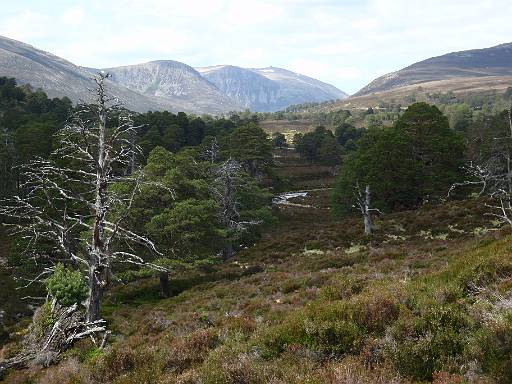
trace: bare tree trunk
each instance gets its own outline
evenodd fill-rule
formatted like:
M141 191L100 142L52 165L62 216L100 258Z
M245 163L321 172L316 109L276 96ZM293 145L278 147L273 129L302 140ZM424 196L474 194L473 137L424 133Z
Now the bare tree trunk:
M222 252L222 255L223 261L226 261L230 259L234 256L234 251L233 246L231 242L229 242L225 247Z
M381 213L377 208L371 208L371 198L370 185L366 184L364 191L365 192L361 191L358 180L356 182L355 189L354 193L356 198L356 203L355 207L357 207L361 213L363 217L364 227L364 233L368 236L372 234L372 213L373 211Z
M106 213L108 209L107 204L107 189L108 185L106 173L107 164L106 135L107 113L105 94L102 81L98 85L98 157L96 169L95 195L94 212L94 219L89 260L90 267L88 279L89 289L89 299L87 311L87 321L95 321L101 319L100 305L103 289L108 283L110 272L110 262L105 241Z
M101 277L100 278L101 273L98 269L97 265L91 265L89 269L88 280L89 291L87 307L87 313L86 317L87 321L92 322L101 319L101 314L100 305L102 296Z
M370 208L371 201L370 186L366 184L365 190L364 203L362 213L363 213L364 221L364 229L365 235L371 235L372 233L372 220Z
M169 275L167 272L166 272L160 272L159 276L160 286L160 293L161 297L166 298L170 297Z

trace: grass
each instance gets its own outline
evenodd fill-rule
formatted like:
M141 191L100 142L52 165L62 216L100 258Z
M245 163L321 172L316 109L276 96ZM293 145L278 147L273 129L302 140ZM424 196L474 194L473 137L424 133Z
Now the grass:
M4 380L8 383L276 383L464 383L512 383L512 314L506 303L512 292L512 259L510 230L495 227L484 214L482 201L469 200L422 207L418 210L389 214L376 219L374 237L365 237L360 217L331 218L328 208L329 190L315 190L299 202L314 207L284 206L278 212L279 223L264 234L254 246L239 252L234 260L213 267L208 271L191 271L171 279L173 297L159 299L157 279L149 278L114 287L106 296L103 312L113 333L109 347L102 352L85 340L66 353L60 364L44 369L35 368L10 373Z

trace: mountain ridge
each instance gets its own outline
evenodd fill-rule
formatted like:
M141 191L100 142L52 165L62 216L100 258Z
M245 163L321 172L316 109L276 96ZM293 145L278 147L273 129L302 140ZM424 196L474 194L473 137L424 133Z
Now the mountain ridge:
M127 108L139 112L155 110L183 111L189 113L201 114L206 113L220 115L249 108L256 112L273 111L281 109L293 104L335 99L347 96L344 92L329 84L283 69L272 67L257 69L248 69L229 65L214 67L238 69L215 79L210 78L191 66L175 60L156 60L143 63L100 69L79 66L63 58L16 40L0 36L0 76L13 77L21 84L29 84L35 88L41 88L51 97L68 97L75 102L90 102L92 97L89 91L94 87L92 77L100 70L107 70L112 76L107 83L113 96L123 101ZM260 72L273 68L282 74L275 79L268 79L269 75Z
M512 43L504 43L492 47L452 52L442 55L433 57L414 63L399 70L386 74L375 79L352 96L357 97L394 90L401 87L446 80L470 78L482 78L500 76L512 76Z
M271 112L281 110L291 105L309 102L321 102L346 98L348 94L331 85L310 77L285 69L273 66L261 68L246 68L230 65L216 65L214 66L196 68L203 76L244 107L261 112Z

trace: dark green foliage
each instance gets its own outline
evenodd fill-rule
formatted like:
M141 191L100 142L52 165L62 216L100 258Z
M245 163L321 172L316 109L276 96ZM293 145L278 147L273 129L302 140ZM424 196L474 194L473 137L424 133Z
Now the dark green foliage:
M196 160L191 152L187 151L174 154L161 147L157 147L150 152L147 164L144 170L148 183L144 185L134 204L129 221L132 225L155 240L160 250L170 258L185 261L191 258L200 258L210 256L220 247L226 234L216 220L217 205L210 194L209 163Z
M307 133L303 135L301 134L294 136L294 142L295 148L302 158L312 163L317 163L334 167L335 165L339 164L341 157L341 149L331 131L322 126L319 126L312 132Z
M53 273L45 282L49 294L59 302L62 306L70 306L76 303L79 304L87 297L87 286L80 271L74 271L65 267L63 264L57 264Z
M227 146L227 155L232 157L241 163L249 174L254 177L261 174L266 167L272 162L272 152L271 154L272 145L267 134L264 130L254 123L250 123L239 127L232 131L228 139Z
M50 122L44 122L30 121L20 126L14 133L14 145L17 150L17 155L20 161L25 163L37 157L41 157L45 158L49 156L52 150L52 135L55 128L54 123Z
M53 142L53 135L65 122L72 108L71 101L65 97L61 99L48 99L45 93L40 90L32 91L30 86L18 87L14 79L0 77L0 178L2 182L0 188L0 196L6 197L11 195L19 185L19 178L17 166L37 157L45 158L51 153Z
M411 145L412 154L415 161L419 162L422 169L421 173L420 188L422 192L423 198L445 196L450 186L460 178L461 169L465 159L464 154L465 148L461 137L451 130L447 119L437 107L422 103L417 103L410 106L395 124L395 129L406 137Z
M372 203L375 207L393 209L417 206L420 200L421 192L419 187L421 175L421 166L411 155L411 145L405 137L392 128L385 128L381 130L375 129L367 131L360 140L358 149L346 157L336 180L333 191L333 213L338 214L350 212L354 203L354 189L356 181L361 185L370 184L372 195Z
M272 144L274 148L284 148L288 146L287 141L286 143L286 138L284 134L279 132L276 132L272 134Z
M394 127L369 129L359 140L357 149L346 158L333 190L333 207L335 213L349 212L354 202L354 187L357 181L361 185L370 185L372 194L373 205L380 208L393 209L418 207L421 203L445 197L452 184L461 178L461 167L464 162L464 147L462 139L449 128L447 120L437 108L423 103L418 103L411 106L398 121Z
M347 142L352 141L356 141L360 138L364 131L362 129L358 129L352 125L347 123L341 123L335 130L335 135L337 143L344 148L346 146Z
M393 343L390 344L388 352L398 371L406 375L422 380L432 380L432 373L451 367L455 367L460 365L457 360L463 355L473 325L471 320L462 307L455 305L447 305L428 308L426 312L419 317L402 317L397 324L392 327Z
M214 178L213 170L216 165L204 160L195 150L184 150L174 154L161 147L157 147L151 151L144 172L147 183L141 187L141 191L134 202L130 216L127 220L134 229L147 235L155 241L165 258L180 263L189 262L196 263L213 258L227 242L235 240L229 229L223 226L219 214L219 206L213 194ZM240 187L237 191L239 200L238 207L242 221L257 220L264 222L271 221L271 213L268 208L271 195L256 184L254 180L246 175L242 175L237 183ZM244 242L253 241L259 230L257 225L241 233ZM239 235L235 236L237 241L241 241ZM159 263L165 262L160 258Z

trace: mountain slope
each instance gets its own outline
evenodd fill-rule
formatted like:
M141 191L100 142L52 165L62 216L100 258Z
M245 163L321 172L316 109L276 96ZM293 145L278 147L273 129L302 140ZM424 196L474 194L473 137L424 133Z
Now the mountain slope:
M273 67L250 69L226 65L196 68L204 77L241 105L254 111L265 112L281 110L291 105L309 102L319 102L347 97L347 94L333 86L312 78L283 69Z
M198 112L205 111L216 113L223 113L241 109L237 104L220 90L204 78L193 68L180 62L168 60L162 60L141 64L110 68L103 69L111 74L114 82L141 94L171 101L185 110Z
M227 95L244 107L256 111L267 111L272 110L279 96L280 92L279 85L256 73L248 69L227 65L221 66L195 68L200 72L203 77L223 91Z
M14 77L21 84L29 84L35 88L42 88L51 97L61 97L66 96L76 102L81 101L91 101L92 96L89 91L93 86L92 77L93 73L72 63L54 55L40 50L26 44L0 36L0 76ZM158 110L167 109L173 107L170 103L142 96L124 87L108 82L112 94L124 102L127 108L137 111Z
M128 109L141 112L156 110L182 111L196 113L226 113L232 110L240 109L236 104L205 80L192 68L178 62L157 62L134 66L114 68L107 70L113 74L112 81L108 82L110 93L121 100ZM100 70L81 67L54 55L43 51L24 43L0 36L0 76L14 77L21 84L29 84L35 88L41 88L51 97L60 97L67 96L75 102L83 101L90 102L92 96L89 90L95 87L91 78ZM143 86L146 78L155 83L154 74L164 74L157 80L167 86L162 86L163 91L151 92ZM127 79L133 79L134 83L129 83ZM175 71L173 78L170 73Z
M463 81L467 78L480 84L486 82L486 78L494 78L512 76L512 43L508 43L489 48L455 52L432 58L413 64L398 71L387 74L376 79L359 91L354 96L361 96L390 91L402 87L440 81L459 79Z
M111 94L121 100L129 110L144 112L150 110L166 110L178 112L222 114L246 108L256 111L274 111L286 108L290 105L346 98L346 94L335 87L317 80L279 68L248 69L231 66L220 66L195 69L180 62L168 60L162 60L139 64L104 69L112 74L112 81L108 82ZM41 88L51 97L60 97L67 96L75 102L83 101L90 102L92 97L89 91L94 85L91 79L99 69L81 67L54 55L21 42L0 36L0 76L13 77L21 84L29 84L35 88Z

